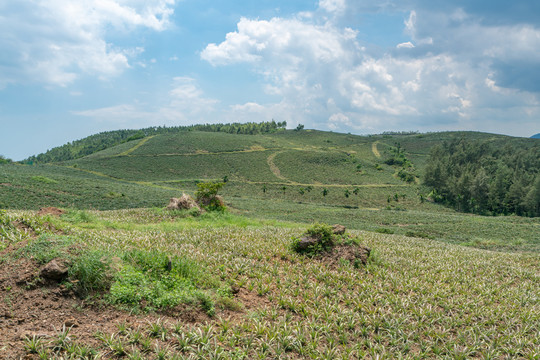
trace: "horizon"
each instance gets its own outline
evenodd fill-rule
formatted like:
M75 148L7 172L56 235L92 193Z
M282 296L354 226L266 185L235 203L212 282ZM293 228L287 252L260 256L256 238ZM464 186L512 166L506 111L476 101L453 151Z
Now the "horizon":
M516 3L455 0L449 2L412 0L405 2L393 0L380 5L361 0L277 1L263 1L255 3L164 0L141 2L133 0L86 0L75 3L59 0L36 4L25 0L0 6L0 28L5 35L0 41L0 122L3 132L0 155L19 161L53 148L100 132L161 126L185 126L190 124L277 121L286 121L291 129L302 123L307 128L359 135L379 134L388 131L475 131L527 138L540 132L540 12L540 4L531 0L520 0Z

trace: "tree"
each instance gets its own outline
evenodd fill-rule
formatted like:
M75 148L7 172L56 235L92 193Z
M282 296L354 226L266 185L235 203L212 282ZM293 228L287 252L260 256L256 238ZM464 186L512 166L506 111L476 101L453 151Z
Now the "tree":
M526 210L530 216L540 216L540 174L538 174L533 184L530 188L524 200L523 204Z
M324 197L328 195L329 191L328 189L324 188L323 187L322 194Z
M0 164L8 164L12 162L12 160L3 156L4 155L0 155Z
M295 131L300 131L304 129L304 125L302 124L298 124L298 125L295 129Z

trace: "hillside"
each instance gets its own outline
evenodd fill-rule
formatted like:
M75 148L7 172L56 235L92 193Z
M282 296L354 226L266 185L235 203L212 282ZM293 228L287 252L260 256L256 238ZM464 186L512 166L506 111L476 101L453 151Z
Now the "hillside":
M50 215L38 216L31 212L0 212L0 255L0 351L6 359L45 358L231 359L282 358L294 359L385 358L535 358L539 349L538 272L540 261L538 254L516 254L472 249L425 239L360 231L349 231L350 246L368 246L372 253L365 265L325 256L311 258L291 251L291 237L299 237L305 229L303 225L252 220L230 215L206 215L193 219L149 209L108 211L70 211L58 218ZM67 260L70 268L60 282L43 270L54 260L57 264Z
M0 165L0 208L37 209L44 206L53 206L84 209L115 209L165 206L170 198L184 192L193 194L199 181L228 181L222 192L232 212L255 218L290 220L301 222L325 221L330 223L339 222L353 228L430 238L480 247L535 251L540 248L540 240L533 230L538 221L512 217L498 218L472 218L429 201L430 189L422 185L424 169L431 149L434 145L455 139L510 141L526 144L536 140L518 139L497 135L469 132L360 136L310 130L295 131L290 130L264 134L231 134L223 132L186 131L153 135L121 144L79 159L52 164L25 166L14 164ZM487 225L478 228L478 220ZM402 179L400 173L411 177Z
M480 144L488 141L495 149L510 145L521 151L536 146L537 140L469 132L359 136L311 130L242 134L217 131L185 131L154 134L130 140L80 158L30 166L13 163L0 164L0 354L7 359L33 358L130 359L219 359L484 358L536 358L538 354L540 314L537 290L540 286L540 219L515 216L484 216L461 213L431 201L423 180L433 146L462 140ZM222 181L227 212L202 212L164 209L171 197L195 192L200 181ZM329 229L330 246L300 253L297 246L311 229ZM314 222L346 225L346 234L332 234L332 228ZM57 208L34 211L47 205Z

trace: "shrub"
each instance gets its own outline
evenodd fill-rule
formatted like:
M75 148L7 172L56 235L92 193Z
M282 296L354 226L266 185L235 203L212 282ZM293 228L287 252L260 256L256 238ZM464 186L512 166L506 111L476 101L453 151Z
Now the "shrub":
M203 207L207 210L212 211L224 211L226 208L222 198L217 194L220 189L226 184L222 182L201 182L197 184L197 190L195 194L197 202Z
M303 238L293 238L292 249L296 252L314 256L324 251L328 251L335 245L336 237L333 232L333 228L329 225L326 224L316 223L306 230Z

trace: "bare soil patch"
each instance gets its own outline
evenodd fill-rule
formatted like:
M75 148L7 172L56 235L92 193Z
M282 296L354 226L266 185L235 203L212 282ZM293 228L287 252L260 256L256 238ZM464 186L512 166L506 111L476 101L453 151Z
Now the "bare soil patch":
M325 252L320 255L319 259L325 263L333 267L337 268L343 260L350 262L353 265L366 265L371 251L369 248L361 245L351 244L350 245L344 244L339 244L332 248L332 250Z
M26 241L12 245L0 252L0 359L37 359L37 355L30 355L24 350L25 339L37 336L47 343L56 337L64 327L71 327L70 334L72 341L101 350L103 343L94 336L99 332L106 334L118 333L118 324L124 324L131 328L148 328L149 324L159 322L173 324L180 322L189 325L216 321L223 316L240 321L245 311L268 306L269 302L265 297L261 297L242 288L236 290L235 299L243 304L243 311L221 310L212 318L198 307L187 305L181 305L156 313L133 314L105 304L97 298L82 299L71 289L60 283L61 277L57 278L45 276L51 265L39 265L35 260L23 257L13 260L10 255L27 245Z
M43 207L45 208L40 208L40 209L37 213L38 216L52 215L53 216L59 216L65 213L65 211L61 209L54 207Z

